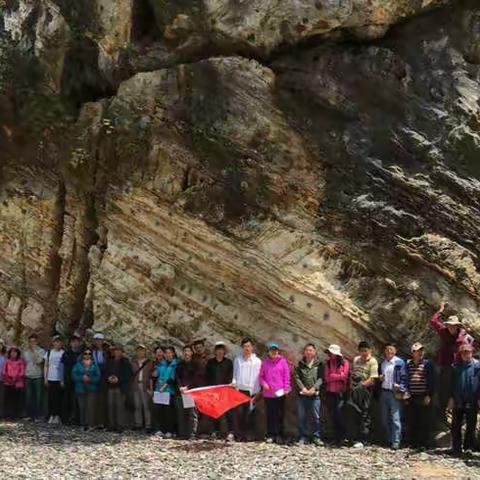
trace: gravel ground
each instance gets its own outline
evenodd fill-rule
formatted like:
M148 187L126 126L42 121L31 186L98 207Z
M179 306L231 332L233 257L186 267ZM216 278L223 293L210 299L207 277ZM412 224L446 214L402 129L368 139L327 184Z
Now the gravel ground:
M0 478L51 479L100 479L165 478L216 479L305 479L312 478L360 480L379 479L480 479L480 453L469 458L457 459L446 456L442 450L420 453L405 449L396 452L375 447L358 450L351 448L319 448L312 446L280 446L261 443L244 444L205 440L185 441L169 440L133 433L84 432L80 429L18 423L2 423L0 427Z

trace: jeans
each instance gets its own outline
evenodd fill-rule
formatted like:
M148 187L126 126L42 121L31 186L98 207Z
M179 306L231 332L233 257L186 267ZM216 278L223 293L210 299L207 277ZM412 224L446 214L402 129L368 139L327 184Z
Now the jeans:
M452 436L452 449L458 453L462 451L462 425L464 417L466 421L466 430L463 445L465 450L469 449L474 450L476 447L475 437L477 420L478 409L476 406L469 408L454 408L451 428Z
M300 395L297 401L298 425L299 437L304 440L307 436L308 426L308 421L310 417L314 437L319 438L321 434L320 429L320 414L321 402L319 396L308 396Z
M387 441L388 442L393 445L399 445L401 440L401 401L396 399L395 399L393 391L389 390L382 390L380 399L382 416L382 421L384 428Z
M44 382L43 378L26 378L26 400L27 414L30 418L34 420L42 417L43 398Z
M344 403L343 399L344 393L328 392L326 394L326 402L329 413L331 416L333 425L335 442L341 442L345 437L345 427L342 415L342 410Z

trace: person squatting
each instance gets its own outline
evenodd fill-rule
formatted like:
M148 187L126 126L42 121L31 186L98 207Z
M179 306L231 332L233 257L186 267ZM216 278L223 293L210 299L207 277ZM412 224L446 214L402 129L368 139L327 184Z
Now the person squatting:
M245 337L233 361L228 357L226 343L216 342L212 357L207 354L204 338L183 347L180 358L173 346L159 346L150 353L144 344L136 345L135 358L128 360L120 343L108 345L102 333L96 333L88 346L79 335L72 335L67 348L58 334L53 337L47 351L41 347L35 334L31 334L23 351L15 345L8 348L0 339L0 416L13 421L27 416L30 421L83 426L87 430L107 428L119 432L129 427L167 438L189 439L205 435L243 442L257 440L257 402L263 397L265 414L267 443L284 443L286 439L284 430L287 396L294 395L297 410L298 444L311 443L322 447L326 438L323 426L326 419L331 426L329 440L333 445L361 447L382 437L386 445L395 450L403 445L422 450L431 447L436 424L450 425L452 454L469 453L477 448L476 428L480 397L480 362L473 358L474 340L465 330L456 315L442 320L445 304L431 318L431 325L438 333L439 347L435 364L426 357L423 345L417 341L411 347L411 357L406 361L398 356L394 344L385 345L382 359L377 361L367 340L358 343L358 354L349 361L339 346L332 344L325 350L326 358L322 361L313 342L304 346L302 359L293 367L282 354L276 342L267 343L265 359L256 356L254 340ZM211 385L231 385L251 399L215 420L198 412L194 404L186 405L183 399L188 390ZM372 416L375 404L380 412L379 431L374 432ZM159 394L167 394L168 401L158 404L154 400ZM462 439L463 423L467 425Z

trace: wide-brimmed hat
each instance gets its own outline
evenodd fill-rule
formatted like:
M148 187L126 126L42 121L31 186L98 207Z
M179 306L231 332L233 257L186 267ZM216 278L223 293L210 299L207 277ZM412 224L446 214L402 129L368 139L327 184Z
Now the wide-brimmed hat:
M447 321L444 322L444 324L448 326L448 325L457 326L462 326L462 324L457 316L453 315L455 316L452 316L448 317Z
M422 349L425 347L419 342L415 342L411 347L411 352L414 352Z
M330 353L334 355L341 356L343 357L340 346L339 346L335 344L331 344L325 351L325 353Z
M275 342L271 342L266 345L266 347L267 351L274 350L274 349L279 350L279 345Z

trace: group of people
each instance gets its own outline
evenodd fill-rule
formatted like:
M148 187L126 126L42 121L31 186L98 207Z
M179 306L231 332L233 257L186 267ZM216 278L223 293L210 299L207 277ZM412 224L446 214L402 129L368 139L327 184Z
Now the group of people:
M435 420L446 421L446 412L451 411L452 452L456 454L475 449L477 415L480 402L480 362L473 358L474 340L465 330L457 317L451 316L442 321L445 304L432 317L431 325L439 333L440 345L436 365L426 358L424 346L418 341L411 346L411 358L405 361L398 356L394 344L385 345L383 361L377 362L367 341L358 343L358 355L349 362L338 345L330 345L326 350L327 358L322 361L313 342L304 346L302 359L293 367L282 354L276 341L266 345L266 356L262 361L256 354L253 340L245 337L241 342L241 350L232 360L228 358L226 343L216 342L212 357L207 354L204 338L183 347L181 359L173 346L158 346L150 359L145 345L136 345L135 358L130 361L119 343L107 347L103 333L96 333L90 345L86 345L80 335L73 335L67 348L57 334L51 341L51 348L46 351L39 346L37 335L31 335L23 352L16 346L0 345L0 416L17 420L25 413L34 423L46 419L52 424L78 424L87 429L107 427L120 432L129 424L130 411L134 427L168 438L175 436L187 439L199 434L224 435L228 440L251 441L256 437L257 404L260 397L264 398L267 442L283 443L286 399L293 391L297 408L298 442L323 445L324 433L322 410L323 405L335 444L361 447L372 440L372 399L378 399L384 439L392 449L398 449L402 441L414 448L428 448L431 443ZM200 414L193 404L185 400L190 389L213 385L231 385L251 399L215 420ZM462 443L462 424L466 422L466 432ZM45 417L44 402L45 391L47 408Z

